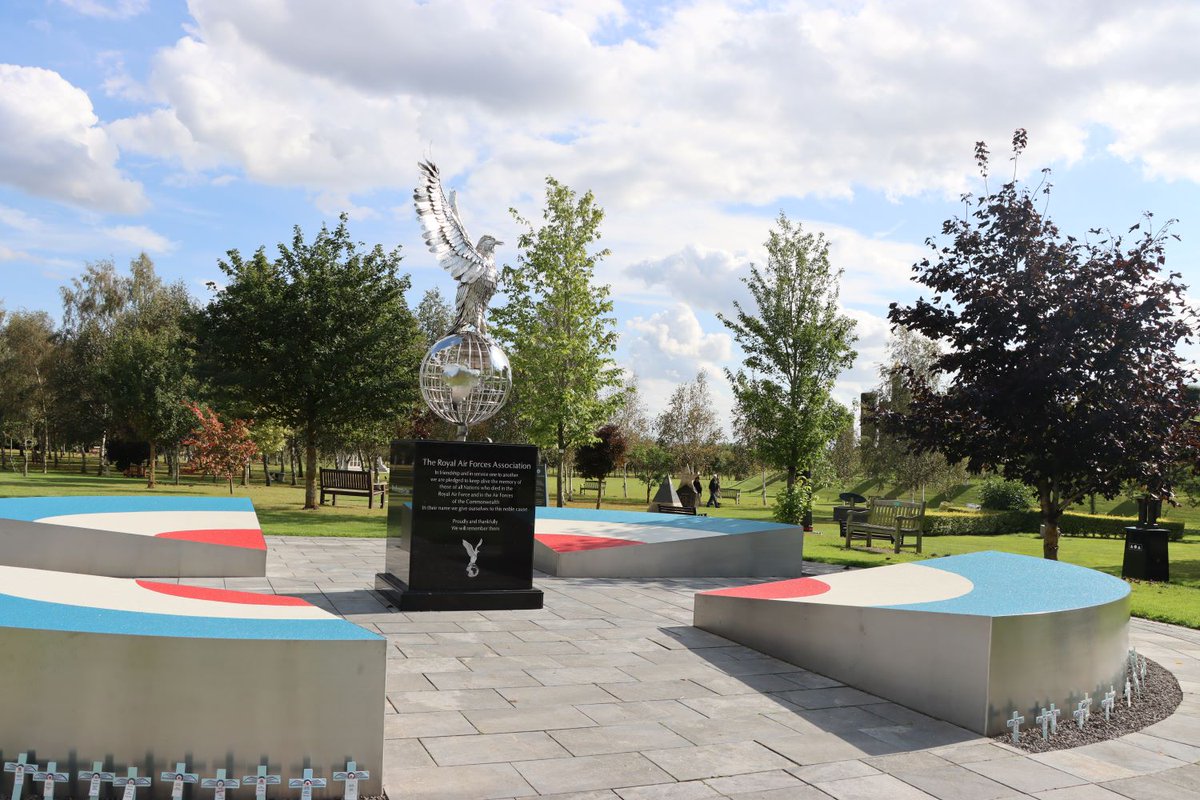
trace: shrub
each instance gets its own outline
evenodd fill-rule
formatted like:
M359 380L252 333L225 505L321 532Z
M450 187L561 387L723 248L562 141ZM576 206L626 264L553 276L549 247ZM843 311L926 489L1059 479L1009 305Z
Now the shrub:
M1032 489L1019 482L1005 480L998 477L989 477L983 481L980 487L981 506L985 509L1000 511L1016 511L1028 509L1032 497Z
M951 535L999 535L1017 533L1038 533L1041 523L1040 513L1033 510L990 512L964 512L958 508L950 509L926 510L923 523L923 533L928 536ZM1090 535L1123 537L1125 528L1136 524L1136 518L1067 512L1061 516L1059 522L1060 534L1066 536L1086 536ZM1170 531L1170 539L1175 540L1182 539L1185 523L1161 521L1157 524Z
M800 477L792 489L785 488L777 494L773 512L773 516L776 521L784 524L799 525L812 507L813 498L811 485Z

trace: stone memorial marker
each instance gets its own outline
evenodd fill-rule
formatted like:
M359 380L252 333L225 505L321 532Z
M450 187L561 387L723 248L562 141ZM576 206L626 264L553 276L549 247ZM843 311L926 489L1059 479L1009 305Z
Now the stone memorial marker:
M177 762L176 766L174 771L163 771L160 776L161 780L166 781L172 781L172 787L171 796L172 800L182 800L184 791L184 785L197 783L199 777L197 773L187 773L185 762Z
M238 788L241 785L239 779L232 777L226 777L226 770L222 768L217 770L216 777L203 779L200 784L202 788L213 789L215 793L214 800L225 800L226 790Z
M43 782L43 796L44 800L53 800L55 783L65 783L69 781L69 774L65 772L61 772L57 771L57 762L52 761L47 764L46 770L34 772L33 780Z
M345 782L344 800L358 800L358 781L368 779L370 776L368 771L364 770L358 770L357 765L355 761L348 761L346 767L346 771L335 771L332 776L335 781Z
M78 774L78 780L88 782L88 786L87 797L91 800L98 800L103 782L112 783L115 777L114 773L103 771L103 763L99 761L94 761L91 770L87 771L80 771Z
M1051 735L1057 735L1057 722L1062 710L1056 708L1055 703L1050 703L1049 709L1050 719L1050 731Z
M14 773L14 780L13 789L11 795L11 800L20 800L23 786L26 774L30 774L35 773L38 769L38 765L27 761L27 753L20 753L16 762L4 762L4 771Z
M1042 729L1042 736L1044 741L1047 741L1049 737L1049 725L1050 715L1048 709L1042 707L1039 715L1035 719L1036 723L1040 724Z
M312 792L313 788L324 788L328 785L326 779L322 778L314 778L312 769L307 768L303 770L302 778L294 778L289 780L288 785L291 788L297 788L301 789L300 800L312 800Z
M255 790L255 800L266 800L267 790L267 785L277 785L281 783L281 776L277 774L267 774L267 765L260 765L255 775L247 775L242 778L242 783L246 785L254 784Z
M1018 711L1014 710L1012 713L1012 717L1006 722L1006 726L1012 728L1012 742L1015 744L1019 742L1020 726L1024 721L1025 717L1019 715Z
M1115 691L1110 685L1110 689L1105 695L1101 703L1104 713L1106 723L1110 721L1111 712L1115 702L1116 695Z
M136 791L138 787L147 787L152 785L152 779L148 776L138 777L138 769L135 767L128 767L126 776L118 776L114 778L113 783L114 787L123 787L123 791L122 800L136 800Z

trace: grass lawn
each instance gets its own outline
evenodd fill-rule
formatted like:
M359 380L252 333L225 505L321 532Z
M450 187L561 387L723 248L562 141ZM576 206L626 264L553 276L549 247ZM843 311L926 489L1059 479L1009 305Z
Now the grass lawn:
M302 509L304 493L303 487L278 484L267 487L260 482L253 482L248 488L235 484L234 496L249 497L253 503L265 535L357 537L382 537L386 535L386 513L378 508L368 509L366 497L339 497L337 508L327 505L315 511ZM27 480L17 472L0 472L0 497L75 495L149 494L144 479L118 477L100 477L64 471L45 474L31 471ZM177 487L166 476L160 476L155 494L230 497L227 484L184 478ZM260 472L254 479L262 481Z
M366 498L341 497L337 509L327 505L316 511L302 511L303 489L285 484L264 487L258 473L249 487L235 486L234 496L248 497L253 501L265 535L379 537L386 535L385 513L377 508L368 510ZM805 557L814 561L860 567L903 562L990 549L1040 557L1041 541L1033 533L996 536L945 536L924 538L924 554L864 551L861 546L849 551L841 548L836 525L830 521L832 503L825 501L815 507L816 531L805 540ZM1170 543L1172 581L1168 584L1132 582L1132 610L1136 616L1200 628L1200 534L1190 527L1183 540ZM145 480L120 477L101 478L72 471L51 471L48 475L32 471L27 479L14 472L0 472L0 497L56 495L146 494ZM1062 538L1060 559L1119 576L1124 544L1120 539ZM770 520L771 508L762 505L759 495L744 492L740 506L725 501L720 509L704 509L710 516ZM630 479L630 501L622 499L620 479L610 479L603 508L625 510L644 510L645 486ZM155 493L215 496L229 496L226 484L190 479L176 486L164 478ZM577 507L594 507L594 500L569 503ZM836 492L826 491L825 495L836 498Z

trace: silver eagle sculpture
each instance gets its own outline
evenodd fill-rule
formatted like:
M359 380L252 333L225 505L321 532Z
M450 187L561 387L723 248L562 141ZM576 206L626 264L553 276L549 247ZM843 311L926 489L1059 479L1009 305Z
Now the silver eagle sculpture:
M469 325L486 337L486 308L497 287L499 276L494 257L495 248L504 243L484 234L473 246L458 211L455 191L446 197L437 165L427 160L419 163L420 179L413 196L424 239L429 249L437 258L440 264L459 284L456 295L456 316L448 334L456 333Z

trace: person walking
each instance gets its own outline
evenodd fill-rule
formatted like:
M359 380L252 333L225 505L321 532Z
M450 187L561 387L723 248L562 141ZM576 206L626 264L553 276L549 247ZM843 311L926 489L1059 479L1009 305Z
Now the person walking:
M708 485L709 493L709 498L706 504L707 507L720 507L720 487L719 476L714 473L711 478Z
M692 484L696 497L697 507L703 498L703 487L700 476L697 472L693 480Z

